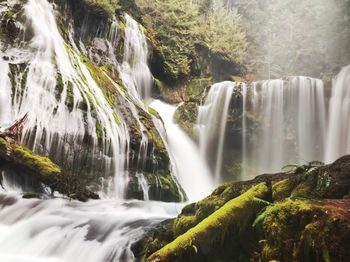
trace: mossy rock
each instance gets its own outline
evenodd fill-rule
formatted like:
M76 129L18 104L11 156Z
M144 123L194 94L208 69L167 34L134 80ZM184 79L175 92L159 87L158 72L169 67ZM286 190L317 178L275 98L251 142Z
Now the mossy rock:
M41 199L41 195L37 193L33 192L25 192L27 193L23 193L22 198L27 199Z
M175 113L174 118L175 120L180 126L190 137L195 138L195 132L194 127L196 123L198 114L198 104L193 102L185 102L178 107Z
M98 0L100 1L92 0L82 0L82 2L86 4L90 11L97 15L105 16L106 17L110 19L111 19L115 16L116 12L117 9L120 8L119 5L119 0Z
M232 183L227 183L220 186L208 197L198 202L187 205L176 219L164 222L162 229L156 228L150 231L138 248L137 258L144 262L147 257L149 261L288 261L346 261L350 251L347 245L350 241L350 211L350 156L345 156L331 165L319 166L308 165L299 166L290 172L266 175L261 175L252 180ZM264 196L260 197L255 195L249 205L239 208L229 209L239 203L246 203L246 196L251 194L253 190L263 186L267 189ZM254 215L250 212L255 205L262 207Z
M347 209L350 205L350 201L321 201L317 202L313 201L287 200L269 207L261 214L256 223L261 241L261 249L258 255L256 253L254 261L270 261L274 260L279 261L345 261L349 253L348 249L343 246L350 238L350 232L346 227L350 221ZM291 254L286 257L285 254Z
M157 201L170 202L180 202L186 200L186 195L180 185L178 185L175 179L171 174L169 170L168 171L164 170L152 173L143 173L146 180L149 188L148 192L149 200ZM144 200L144 193L141 188L138 180L136 176L131 176L127 189L126 196L127 199L133 199Z
M225 248L225 244L236 238L250 226L256 215L262 208L266 206L266 202L258 200L266 198L269 190L266 184L262 183L253 187L240 196L227 202L225 205L209 216L197 225L178 237L172 242L161 249L149 257L147 261L211 261L218 260L226 255L225 253L229 250Z

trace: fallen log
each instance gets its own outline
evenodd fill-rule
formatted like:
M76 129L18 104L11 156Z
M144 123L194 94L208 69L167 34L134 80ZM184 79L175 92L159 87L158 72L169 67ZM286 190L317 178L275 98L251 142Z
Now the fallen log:
M19 141L22 133L23 127L28 118L28 113L26 113L23 117L17 120L10 126L4 129L2 132L0 128L0 137L4 137L2 138L8 137L13 139L17 141Z
M238 237L240 233L246 231L252 224L252 222L261 210L269 204L264 200L269 193L269 189L265 182L253 187L238 197L231 200L197 225L178 237L172 242L162 248L148 258L147 262L160 262L183 261L211 261L211 256L217 256L216 252L226 243L230 243L231 238Z
M13 166L18 170L19 170L25 175L29 175L45 185L51 188L52 192L57 191L69 197L83 201L90 199L99 199L98 195L84 188L80 188L76 189L72 192L70 188L68 176L64 174L59 166L51 161L49 158L40 156L36 154L24 146L20 144L14 139L8 136L5 137L3 132L0 137L0 160L5 161Z

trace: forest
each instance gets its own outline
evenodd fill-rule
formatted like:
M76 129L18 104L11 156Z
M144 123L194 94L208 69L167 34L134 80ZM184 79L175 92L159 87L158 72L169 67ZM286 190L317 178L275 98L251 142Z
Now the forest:
M241 262L348 261L350 256L350 37L350 0L69 0L0 0L0 261L9 262L147 262Z

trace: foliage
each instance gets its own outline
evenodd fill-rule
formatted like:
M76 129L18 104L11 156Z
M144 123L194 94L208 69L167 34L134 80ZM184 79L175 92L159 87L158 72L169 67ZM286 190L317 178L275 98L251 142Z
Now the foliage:
M190 73L191 56L193 56L194 45L197 37L193 29L198 26L198 9L188 1L180 0L167 0L163 1L143 0L138 0L137 2L144 14L143 21L146 27L156 38L155 48L159 52L163 59L165 73L175 78L183 76Z
M228 9L223 4L217 3L207 10L205 14L200 17L201 21L201 26L198 27L202 42L205 45L214 53L218 53L225 59L241 64L243 63L245 58L247 45L246 35L241 26L241 18L236 9Z
M207 12L202 12L203 7L201 3L195 1L179 0L166 0L162 1L158 0L154 1L150 0L138 0L136 1L142 12L142 17L143 23L147 29L153 45L163 61L162 65L164 73L171 78L176 79L185 77L190 75L194 69L194 63L198 57L196 47L201 46L207 47L211 52L220 54L225 59L239 64L243 62L246 51L246 42L245 35L242 29L240 16L235 11L227 10L223 7L215 8Z
M111 18L113 17L117 8L119 8L119 0L84 0L95 12L108 17Z

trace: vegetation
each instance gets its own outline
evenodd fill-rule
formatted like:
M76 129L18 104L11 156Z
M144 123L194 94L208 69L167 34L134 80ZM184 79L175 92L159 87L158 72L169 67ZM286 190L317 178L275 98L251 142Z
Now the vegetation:
M27 148L19 144L10 138L0 138L0 161L4 161L7 162L16 168L16 170L21 170L23 176L30 176L34 178L39 182L51 188L52 192L57 191L65 195L78 200L85 201L89 199L97 199L99 196L86 189L84 184L71 183L73 182L71 173L63 173L62 169L56 164L52 162L49 158L38 155ZM39 195L34 196L34 193L27 193L22 196L25 198L31 198L36 197Z
M198 28L200 37L202 41L201 44L205 45L211 52L220 54L225 59L241 64L245 63L245 58L247 45L247 41L245 33L242 27L241 17L238 13L236 9L229 9L220 2L206 6L202 6L201 9L205 10L204 15L200 16L200 25ZM202 5L207 5L206 0Z
M350 239L350 233L347 228L350 222L349 210L350 204L348 197L350 186L350 156L345 156L331 165L311 167L311 165L299 166L290 172L271 175L261 175L250 181L227 183L220 186L208 197L198 202L187 205L176 219L165 221L147 234L145 238L135 245L134 250L137 257L142 261L219 261L343 261L350 254L346 244ZM292 195L302 187L303 195ZM332 181L319 186L320 181ZM329 179L323 179L325 173ZM284 254L291 254L287 258Z
M238 234L246 229L251 221L255 216L267 203L263 201L259 201L259 198L265 198L265 196L268 192L268 189L266 185L262 183L252 188L240 196L228 202L214 213L206 218L196 226L192 228L169 244L151 256L147 261L172 261L176 260L185 261L201 261L203 257L207 260L215 248L223 246L230 238L234 234Z
M115 16L116 11L119 7L119 0L83 0L90 8L94 10L95 13L103 15L108 17L109 18L113 18L114 14Z
M180 0L150 1L152 0L138 0L136 1L142 12L142 20L149 33L150 38L157 55L160 56L160 66L164 74L171 79L177 79L186 77L195 71L195 63L198 59L199 53L197 52L198 46L208 48L212 53L217 53L223 58L239 64L243 62L246 52L246 38L241 26L240 16L234 11L227 11L223 7L215 8L210 11L203 13L201 11L202 6L194 1Z

